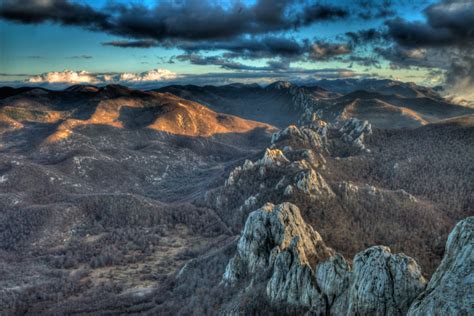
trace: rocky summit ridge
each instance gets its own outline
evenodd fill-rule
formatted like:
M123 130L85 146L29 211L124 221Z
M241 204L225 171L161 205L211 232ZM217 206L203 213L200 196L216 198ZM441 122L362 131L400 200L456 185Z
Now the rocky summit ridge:
M233 219L228 219L228 223L236 229L240 228L239 219L245 221L234 254L227 263L219 285L233 289L236 302L260 289L266 299L281 312L285 314L295 311L318 315L415 315L436 314L440 311L447 315L466 315L473 311L474 245L474 217L469 217L458 223L449 236L443 260L429 282L415 259L402 253L395 253L387 246L377 245L358 252L351 258L340 253L326 243L319 232L312 228L322 224L316 220L308 224L306 218L311 218L306 208L303 213L297 205L312 204L312 210L339 203L348 208L358 200L385 201L393 195L409 204L418 205L422 203L404 190L389 190L367 185L358 185L348 181L328 181L324 178L328 175L326 157L332 156L353 158L372 154L364 141L373 134L371 123L354 118L329 125L313 114L311 123L300 127L293 125L281 130L273 135L270 148L266 149L262 158L254 162L248 160L231 172L224 188L207 196L208 201L217 208L232 209L232 205L240 205L235 193L250 187L252 194L242 203ZM222 310L223 314L241 314L243 310L239 304L228 303Z
M440 266L428 284L421 272L421 268L414 259L401 253L394 255L388 247L380 246L373 246L359 253L350 261L326 245L318 232L304 222L297 206L290 203L284 203L279 205L267 204L249 215L237 245L237 252L229 262L222 277L222 282L227 286L239 286L244 293L247 287L263 283L267 297L271 301L306 308L310 314L321 315L418 315L435 314L442 311L447 315L466 315L472 310L473 294L473 267L474 217L470 217L460 222L450 234L446 247L446 253ZM239 313L235 310L230 312Z

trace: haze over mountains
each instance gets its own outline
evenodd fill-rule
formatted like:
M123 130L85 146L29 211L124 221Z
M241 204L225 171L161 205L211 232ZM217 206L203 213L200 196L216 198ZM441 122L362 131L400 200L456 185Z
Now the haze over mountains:
M195 315L272 313L279 314L419 315L435 311L444 314L470 314L474 300L471 280L473 276L474 212L474 110L445 101L435 90L407 83L386 80L339 80L318 82L318 86L302 86L280 81L264 87L252 83L217 86L176 85L145 91L114 85L99 87L79 84L58 92L41 88L0 88L0 313L19 315L58 314L132 314Z

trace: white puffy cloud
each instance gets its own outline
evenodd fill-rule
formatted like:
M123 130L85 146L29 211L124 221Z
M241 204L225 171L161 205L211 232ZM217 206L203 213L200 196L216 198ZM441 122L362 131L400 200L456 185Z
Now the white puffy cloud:
M56 71L46 73L28 78L26 81L30 83L99 83L97 76L85 71L81 71L77 72L69 70L66 70L62 72L54 72Z
M136 82L136 81L140 82L170 80L177 78L177 74L166 69L154 69L149 71L137 74L138 73L124 73L120 74L120 78L119 81L132 81Z
M172 80L178 78L178 74L166 69L155 69L140 73L128 73L106 74L96 74L85 71L77 71L65 70L61 72L56 72L56 71L44 73L40 75L29 77L26 81L30 83L34 83L55 84L59 83L64 84L73 84L84 83L95 84L118 83L139 83L161 81Z

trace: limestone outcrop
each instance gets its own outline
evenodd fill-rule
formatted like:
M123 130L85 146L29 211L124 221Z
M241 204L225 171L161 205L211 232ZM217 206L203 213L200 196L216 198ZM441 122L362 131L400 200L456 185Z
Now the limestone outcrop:
M321 175L312 169L308 169L300 172L296 175L295 179L296 187L303 192L312 196L325 198L334 196L334 194L329 186Z
M365 137L372 134L372 128L370 123L364 119L364 121L354 118L345 121L339 131L342 135L341 136L341 140L347 144L351 145L353 147L357 150L364 152L370 152L370 150L365 146L364 141Z
M403 254L392 254L388 247L378 246L374 246L356 255L354 259L351 284L348 293L348 303L347 312L351 315L404 315L408 309L411 303L424 288L426 284L426 281L421 274L421 270L415 260Z
M253 283L266 281L266 292L270 301L283 301L296 306L315 307L324 311L324 297L316 285L313 275L312 267L334 255L334 251L325 245L320 235L304 222L298 209L294 204L284 203L276 206L269 203L260 209L251 213L248 218L237 246L237 253L230 261L223 276L223 281L228 284L236 284L238 280ZM269 280L264 279L268 272L270 275Z
M450 234L448 238L443 259L440 265L431 278L426 289L414 302L408 311L408 315L471 315L474 311L474 217L469 217L458 223Z
M326 141L326 131L325 127L317 127L319 126L310 127L308 126L298 127L294 125L291 125L286 128L279 131L273 134L271 142L273 147L278 147L282 148L287 147L292 149L305 148L323 149L323 147ZM289 144L286 146L284 145Z
M426 283L415 260L403 254L392 254L388 247L374 246L356 255L351 266L342 256L326 246L319 233L303 221L298 207L290 203L284 203L276 206L270 203L251 213L248 218L237 246L237 254L229 261L222 281L229 286L237 286L243 282L253 286L259 283L264 283L266 296L270 302L276 302L304 308L314 314L375 315L405 315L412 301L424 290Z

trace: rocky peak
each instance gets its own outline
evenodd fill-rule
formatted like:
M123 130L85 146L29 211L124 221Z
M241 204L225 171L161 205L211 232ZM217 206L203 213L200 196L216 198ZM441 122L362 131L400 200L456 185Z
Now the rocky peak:
M372 134L372 128L370 123L365 120L363 121L355 118L351 118L343 123L342 127L338 130L341 134L341 140L345 143L350 145L359 151L370 152L370 150L365 147L364 142L365 137Z
M346 121L345 121L339 131L345 135L349 135L352 139L356 139L359 137L363 134L370 135L372 134L372 129L371 124L366 120L362 120L364 121L354 118L352 118Z
M238 242L237 252L227 265L223 278L224 283L235 287L244 282L254 285L264 282L265 292L269 300L295 307L303 307L316 314L381 315L404 315L411 303L424 288L426 283L416 262L411 258L402 254L392 254L388 247L376 246L355 255L353 270L343 257L326 246L318 232L304 222L298 207L287 202L276 206L269 203L250 214Z
M348 295L348 310L350 315L404 315L408 309L411 303L416 297L425 287L426 281L421 274L421 270L415 260L403 254L392 254L388 247L376 246L357 254L354 259L353 266L353 277Z
M311 115L311 117L308 125L313 129L317 130L319 134L320 134L324 137L326 137L327 129L328 127L328 123L320 118L317 114L316 112L312 112Z
M284 203L276 206L268 202L261 208L251 213L248 217L237 246L237 253L233 260L227 267L224 280L231 281L241 274L237 270L237 265L244 269L249 273L254 273L260 270L265 270L269 268L278 253L291 249L297 257L300 265L313 265L317 262L331 255L332 251L324 245L321 236L305 223L301 216L299 209L294 205L290 203ZM235 262L239 261L238 265Z
M284 137L288 137L299 138L304 140L304 136L297 126L293 125L291 125L277 132L272 135L271 143L274 144L279 141L283 139Z
M257 163L257 165L264 166L282 165L283 164L289 163L289 161L285 156L281 150L277 149L271 149L267 148L264 155Z
M416 299L409 310L408 315L428 315L432 314L447 315L468 315L472 313L474 309L474 217L469 217L458 223L450 234L447 241L444 258L429 282L425 292Z
M312 169L301 171L301 172L297 174L295 178L296 186L299 189L303 192L314 196L325 197L330 197L334 196L334 193L321 175Z
M227 284L235 284L239 281L256 282L266 282L266 293L271 301L291 302L294 306L324 306L323 298L315 285L312 277L313 273L313 268L318 263L334 255L333 250L327 247L322 240L321 236L303 221L300 211L294 204L284 203L276 206L268 202L266 205L250 214L247 220L238 243L236 255L230 261L223 276L223 282ZM262 279L268 272L270 279Z
M304 126L300 128L294 125L291 125L286 128L279 131L273 134L271 142L273 147L278 147L280 148L285 147L294 149L303 148L313 148L318 150L323 149L323 145L325 141L326 129L313 128Z

